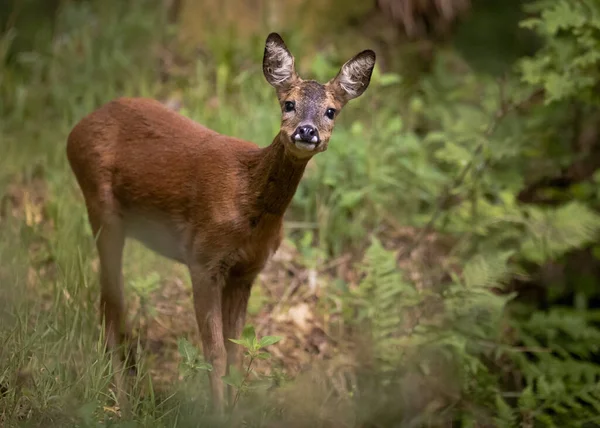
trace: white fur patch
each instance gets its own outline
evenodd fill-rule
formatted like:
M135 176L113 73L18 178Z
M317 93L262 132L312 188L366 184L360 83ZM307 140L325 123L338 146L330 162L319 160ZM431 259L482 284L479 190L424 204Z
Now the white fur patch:
M339 83L349 97L354 98L360 94L360 90L364 84L364 79L368 74L369 70L374 66L374 61L370 56L355 59L348 62L342 67L342 71L339 79Z
M271 69L270 73L270 77L272 84L279 85L283 83L291 77L294 71L293 57L289 53L287 50L276 43L271 41L266 45L269 56L269 61L280 65Z
M317 146L316 143L312 143L299 141L297 141L294 143L296 147L302 150L309 151L314 151Z

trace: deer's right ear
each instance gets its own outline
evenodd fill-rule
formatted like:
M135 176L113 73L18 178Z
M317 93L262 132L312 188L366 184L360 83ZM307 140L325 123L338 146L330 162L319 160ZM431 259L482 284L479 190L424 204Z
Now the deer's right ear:
M375 52L371 50L364 50L356 55L345 63L336 77L330 81L339 97L345 102L358 97L363 94L368 87L375 64L376 58Z
M294 66L294 58L287 48L282 38L276 33L270 33L266 40L263 61L263 72L267 81L274 87L279 90L288 87L297 77Z

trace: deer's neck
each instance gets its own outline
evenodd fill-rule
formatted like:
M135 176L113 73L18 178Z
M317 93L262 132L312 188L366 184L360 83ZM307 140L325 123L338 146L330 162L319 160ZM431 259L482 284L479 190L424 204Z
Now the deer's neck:
M282 138L279 133L270 145L260 150L257 154L257 158L251 171L251 184L257 198L254 208L259 212L279 216L283 215L291 202L304 172L308 159L298 159L286 152Z

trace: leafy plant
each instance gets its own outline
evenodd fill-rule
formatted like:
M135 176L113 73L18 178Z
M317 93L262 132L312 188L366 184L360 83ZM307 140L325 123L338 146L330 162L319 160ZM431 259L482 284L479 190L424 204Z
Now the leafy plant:
M179 369L180 374L185 378L196 375L200 372L205 372L212 371L212 365L205 361L197 348L185 338L180 338L178 341L178 347L179 353L182 358Z
M256 334L254 327L251 325L245 325L240 339L236 339L228 338L228 340L245 348L244 356L249 359L243 374L235 367L229 367L229 374L223 377L223 382L236 388L236 393L232 407L235 407L241 395L247 392L250 388L249 380L253 370L253 363L257 360L265 360L270 358L270 354L263 349L280 341L283 337L275 336L264 336L259 339Z

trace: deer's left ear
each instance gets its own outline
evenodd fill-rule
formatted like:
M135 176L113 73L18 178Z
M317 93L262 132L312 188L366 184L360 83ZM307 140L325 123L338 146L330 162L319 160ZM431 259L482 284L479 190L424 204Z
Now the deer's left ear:
M263 72L268 83L278 90L284 89L292 84L297 78L294 65L294 58L286 46L282 38L276 33L271 33L267 38L265 45L263 60Z
M341 68L337 76L329 82L334 88L337 95L345 102L358 97L364 93L369 84L376 60L376 55L374 51L370 50L366 50L359 53L345 63Z

